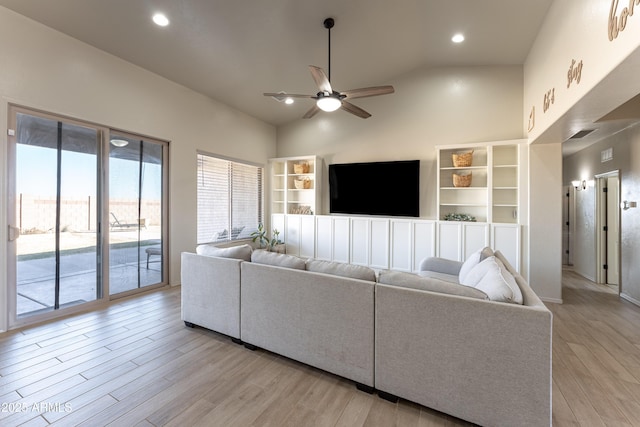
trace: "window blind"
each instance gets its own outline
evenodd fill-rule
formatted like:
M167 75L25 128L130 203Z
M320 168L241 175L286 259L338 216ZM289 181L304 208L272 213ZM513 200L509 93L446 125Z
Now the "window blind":
M249 238L252 231L256 230L258 224L263 222L263 168L252 165L227 160L203 154L197 154L197 240L198 244L236 240Z

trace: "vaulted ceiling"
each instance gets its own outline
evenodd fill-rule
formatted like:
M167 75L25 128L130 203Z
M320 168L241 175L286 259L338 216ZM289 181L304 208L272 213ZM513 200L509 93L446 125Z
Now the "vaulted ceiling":
M338 90L394 83L393 79L422 67L523 64L550 4L551 0L289 0L240 1L218 0L0 0L0 4L14 11L269 123L279 125L300 118L310 106L311 100L300 100L289 106L263 96L263 92L316 93L316 89L307 67L313 65L328 69L327 31L323 26L324 19L332 16L336 21L332 31L331 83ZM151 22L151 15L160 10L170 19L170 26L160 28ZM459 32L467 37L463 44L453 44L450 37Z

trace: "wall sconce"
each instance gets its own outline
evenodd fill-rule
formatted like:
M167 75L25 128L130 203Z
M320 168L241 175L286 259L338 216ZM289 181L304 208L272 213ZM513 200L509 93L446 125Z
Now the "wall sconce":
M623 210L627 210L631 208L636 208L637 206L637 202L633 201L629 201L625 200L626 201L621 202L620 206Z
M586 190L587 186L587 184L586 180L578 181L580 180L576 180L572 181L572 184L577 191Z

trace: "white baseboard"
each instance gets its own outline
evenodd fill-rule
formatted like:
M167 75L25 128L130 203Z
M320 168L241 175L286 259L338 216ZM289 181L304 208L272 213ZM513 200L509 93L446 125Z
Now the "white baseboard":
M637 306L640 306L640 300L634 298L624 293L620 293L620 297L632 303Z
M550 298L544 297L540 297L540 299L544 302L554 303L559 304L563 304L563 300L562 299Z

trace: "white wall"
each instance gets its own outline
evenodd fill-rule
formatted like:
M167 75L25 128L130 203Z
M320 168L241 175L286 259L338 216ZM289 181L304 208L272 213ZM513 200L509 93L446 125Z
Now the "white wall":
M529 156L529 163L530 177L529 188L530 194L528 239L529 237L529 283L539 296L547 301L556 302L562 302L561 281L561 268L562 208L560 194L555 188L560 188L562 169L561 144L538 144L530 145Z
M196 149L263 164L276 154L276 132L274 127L92 47L0 7L0 128L2 135L7 135L7 106L10 102L150 136L170 141L169 175L170 209L170 283L177 284L180 279L179 252L195 249L196 241ZM7 220L6 187L7 178L6 140L4 136L0 169L0 241L7 242ZM6 277L0 275L0 331L6 326ZM6 244L0 246L0 271L6 272Z
M391 95L357 100L353 102L371 113L373 117L364 120L341 111L333 113L321 113L309 120L299 120L289 125L278 128L277 156L289 156L315 154L323 157L325 170L328 164L367 161L421 159L421 199L420 214L422 218L436 219L436 145L517 139L522 137L522 69L519 65L498 67L432 68L422 69L383 84L392 84L396 92ZM324 172L322 213L328 213L328 174Z
M628 8L630 1L604 0L556 0L552 4L524 65L524 110L523 123L526 130L531 107L535 107L535 126L528 136L531 141L537 140L549 128L571 110L574 105L594 88L611 72L633 53L640 45L640 10L636 7L635 14L627 19L625 29L613 40L609 41L609 18L613 5L617 5L612 14L619 18L624 8ZM602 101L577 111L578 116L586 118L585 123L589 123L609 112L611 108L621 104L621 98L612 105ZM629 99L638 92L630 89L640 85L635 75L631 77L609 94L612 100L619 97ZM568 88L568 72L573 59L583 62L580 82L573 81ZM545 113L543 108L544 94L555 88L554 102ZM561 142L571 135L572 130L568 129L558 140L549 142Z

